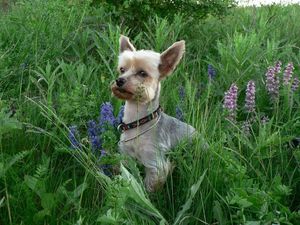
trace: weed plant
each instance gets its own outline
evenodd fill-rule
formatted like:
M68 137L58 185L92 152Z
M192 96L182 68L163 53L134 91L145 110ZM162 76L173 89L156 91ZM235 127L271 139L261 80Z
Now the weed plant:
M295 82L300 74L300 25L297 21L300 15L300 7L296 5L283 7L274 5L260 8L233 8L229 15L219 18L208 16L204 21L184 20L179 14L171 21L151 15L141 28L116 23L101 5L92 5L88 2L55 0L51 1L18 1L8 12L0 15L0 224L245 224L249 225L268 224L299 224L300 218L300 151L299 146L300 129L299 88L295 88ZM191 143L183 142L169 153L170 160L177 166L161 192L149 194L144 189L142 180L143 174L142 167L133 160L119 154L117 147L119 135L114 122L110 124L107 113L114 119L118 114L123 103L111 96L110 83L118 76L115 70L118 53L118 40L121 34L128 35L138 49L150 49L162 51L175 41L183 38L186 42L186 54L176 71L163 83L161 101L164 111L193 125L210 145L208 150L203 150L203 140L198 139ZM266 75L279 59L282 63L281 72L275 74L279 92L274 99ZM290 61L294 66L292 77L285 86L286 76L285 67ZM102 122L99 130L99 117ZM245 97L248 104L245 108ZM109 106L108 111L102 108Z

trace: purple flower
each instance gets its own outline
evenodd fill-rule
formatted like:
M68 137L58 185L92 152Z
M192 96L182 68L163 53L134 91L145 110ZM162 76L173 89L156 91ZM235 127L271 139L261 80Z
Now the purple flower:
M263 116L261 119L261 121L262 125L266 125L266 122L267 124L270 120L268 116Z
M123 104L120 108L118 115L116 119L116 126L118 126L122 121L122 119L124 115L124 108L125 108Z
M195 98L198 100L201 96L202 93L205 89L205 84L202 82L201 81L197 87L195 95Z
M116 120L113 113L113 107L111 103L109 102L105 102L107 103L103 103L100 108L100 113L99 124L101 128L101 132L104 132L105 130L105 125L109 125L114 126L116 122L115 122Z
M73 125L75 126L70 126L69 129L69 140L71 144L71 148L74 149L76 149L80 147L80 144L78 140L79 138L79 132L77 128L77 126Z
M294 92L298 89L299 85L300 82L298 77L295 77L293 80L291 87L291 90Z
M181 121L184 121L184 114L181 108L177 105L175 111L176 114L176 118Z
M254 81L250 80L247 85L246 93L245 104L246 112L249 113L254 112L255 110L255 94L256 88L255 90L255 85Z
M214 79L216 75L216 71L211 64L208 64L208 76L210 80Z
M20 68L23 70L27 69L29 65L27 62L23 62L25 63L20 64Z
M111 170L111 165L107 164L104 164L100 166L100 169L102 172L103 173L107 176L110 177L112 177L113 174L112 174L110 170Z
M181 85L180 85L178 90L179 94L179 98L181 102L182 101L183 103L185 96L185 90L183 86Z
M90 120L89 122L88 120L88 134L90 142L92 146L93 151L94 150L98 150L101 149L101 141L99 137L99 129L95 121L94 120Z
M112 177L111 168L112 166L108 164L104 164L100 165L100 170L107 176ZM107 154L105 150L103 149L100 150L100 155L99 159L100 159L106 156Z
M250 127L251 125L249 121L244 121L242 125L242 130L246 136L250 136L251 132L250 134Z
M107 155L106 151L103 149L101 149L100 152L100 158L101 158Z
M281 72L281 68L282 62L281 61L277 61L274 67L275 73L277 74Z
M275 71L274 67L269 67L267 72L265 76L266 78L266 86L267 90L273 101L274 101L278 98L279 92L279 81L278 77L276 77Z
M229 114L227 118L232 121L234 121L236 120L237 102L237 96L238 88L236 84L234 82L226 93L225 91L225 93L223 107L223 108L227 110Z
M283 76L283 83L285 86L290 84L290 80L291 80L294 68L293 63L291 62L289 63L288 63L285 69Z

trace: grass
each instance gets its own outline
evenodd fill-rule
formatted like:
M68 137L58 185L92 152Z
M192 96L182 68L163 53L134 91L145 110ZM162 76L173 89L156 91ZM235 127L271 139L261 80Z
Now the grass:
M280 59L284 65L292 61L295 67L294 76L299 76L300 43L299 6L268 6L260 8L236 8L223 18L210 17L199 22L185 20L177 14L172 22L153 16L146 21L144 29L116 25L104 8L92 6L87 3L57 0L49 2L33 0L18 3L8 11L0 16L0 166L0 224L249 224L297 224L300 220L299 172L300 150L295 140L300 134L299 89L292 94L287 87L281 85L278 102L272 102L265 86L266 69ZM92 151L87 132L87 121L99 118L99 109L102 103L111 101L116 116L122 103L111 96L109 84L117 75L115 70L118 53L118 40L121 33L131 37L137 48L163 50L177 40L184 39L187 45L185 57L173 75L163 82L161 104L168 114L175 116L175 109L177 105L184 111L184 120L196 127L210 145L209 151L203 151L201 138L192 143L182 143L168 155L176 167L161 193L147 194L142 185L143 169L133 160L127 159L129 165L119 166L124 157L119 154L116 143L120 134L110 126L101 137L107 156L99 158L99 152ZM234 82L239 87L237 121L233 123L227 120L222 106L224 94ZM256 84L256 112L248 115L243 108L247 82L252 79ZM81 150L70 149L69 130L70 125L77 125L80 134ZM207 64L212 65L218 73L212 81L207 78ZM243 129L243 122L252 117L249 135ZM101 169L106 164L112 165L109 169L113 176L106 176ZM185 88L185 98L180 100L177 88L181 85ZM270 118L266 124L260 120L263 116Z

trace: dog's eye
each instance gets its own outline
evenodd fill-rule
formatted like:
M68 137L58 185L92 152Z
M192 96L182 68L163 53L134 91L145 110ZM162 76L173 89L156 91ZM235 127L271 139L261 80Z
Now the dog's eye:
M123 73L125 72L125 68L121 67L120 68L120 72Z
M147 75L148 74L144 71L142 70L137 73L142 77L146 77Z

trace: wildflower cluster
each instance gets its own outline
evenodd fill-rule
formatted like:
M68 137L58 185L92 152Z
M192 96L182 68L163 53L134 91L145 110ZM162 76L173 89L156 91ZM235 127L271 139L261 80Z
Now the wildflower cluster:
M279 96L280 82L279 75L281 71L281 66L282 64L279 60L275 65L274 67L269 67L266 73L266 78L265 82L266 84L266 88L273 102L277 100ZM289 62L285 68L285 69L282 76L283 86L288 87L290 87L291 92L295 92L298 89L299 85L299 78L297 77L293 77L294 70L294 66L292 62Z
M250 134L250 127L254 120L253 114L256 110L256 97L255 99L256 92L256 88L254 80L250 80L247 84L245 102L245 111L248 115L246 120L242 123L241 127L245 134ZM279 61L273 66L269 67L265 75L265 81L266 89L273 102L278 100L279 96L280 84L280 75L282 63ZM237 97L238 87L234 82L229 89L229 90L225 92L223 107L228 114L226 118L234 122L236 121L237 109ZM299 87L300 82L298 77L293 77L294 69L293 63L289 62L285 68L282 76L283 86L289 88L290 91L295 92ZM266 124L269 120L268 116L264 116L260 119L262 124Z
M101 158L107 155L107 151L104 149L103 145L105 141L103 138L106 132L110 132L109 134L111 135L111 128L116 127L122 120L123 115L124 111L124 106L122 106L118 115L116 119L113 112L113 107L110 102L106 102L101 105L100 110L100 115L98 120L98 124L95 120L89 120L87 123L87 133L90 145L93 152L95 154ZM71 149L80 149L80 135L77 126L71 126L69 129L69 138L71 145ZM100 169L106 174L109 175L110 173L109 169L110 165L101 165Z

